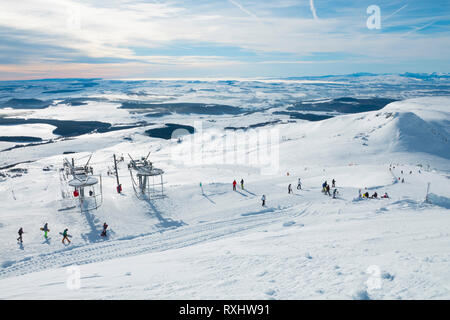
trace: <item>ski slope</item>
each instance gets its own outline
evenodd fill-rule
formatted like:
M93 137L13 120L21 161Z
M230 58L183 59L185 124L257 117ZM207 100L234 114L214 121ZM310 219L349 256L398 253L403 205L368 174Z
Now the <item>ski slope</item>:
M214 163L228 146L221 148L213 141L202 139L207 150L204 164L189 163L170 156L178 142L145 137L141 128L105 133L95 133L47 145L15 149L2 154L3 161L34 160L19 166L28 172L0 182L0 299L337 299L450 299L450 200L449 109L450 98L441 97L414 99L393 103L378 111L341 116L318 122L278 123L269 127L280 130L278 171L269 175L262 175L260 169L245 162L234 164ZM76 210L61 210L59 172L63 158L74 156L78 163L84 163L92 152L91 164L96 173L102 173L104 199L101 208L83 214ZM105 175L112 166L112 154L141 156L152 150L150 161L166 172L165 198L149 202L138 200L134 195L126 163L119 163L119 176L124 192L117 195L115 177ZM215 122L205 126L205 130L240 124L246 121L265 121L273 115L261 113L240 117L217 117ZM67 267L80 266L81 287L76 290L69 289ZM340 194L336 200L321 193L321 184L326 180L330 183L334 177ZM381 195L388 192L390 199L358 199L358 189ZM58 233L67 227L73 236L71 245L63 245ZM38 228L49 222L50 238L47 242ZM16 244L15 236L19 227L25 230L23 245ZM105 220L110 227L107 240L99 236ZM237 132L236 146L245 143L245 132ZM424 203L428 183L431 183L430 203ZM69 149L77 150L76 155L61 155ZM294 194L287 194L287 184L292 184ZM263 208L260 199L264 193L268 199ZM231 183L236 178L238 190L233 192ZM299 176L302 180L302 190L296 189ZM243 191L238 185L242 177L245 182ZM258 151L249 149L247 157ZM49 164L53 170L42 171Z

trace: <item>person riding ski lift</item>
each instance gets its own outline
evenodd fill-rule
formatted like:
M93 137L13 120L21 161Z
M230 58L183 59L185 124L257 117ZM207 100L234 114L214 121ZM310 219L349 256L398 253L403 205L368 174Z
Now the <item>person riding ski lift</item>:
M77 189L75 189L73 193L74 197L78 197L79 195L79 193Z

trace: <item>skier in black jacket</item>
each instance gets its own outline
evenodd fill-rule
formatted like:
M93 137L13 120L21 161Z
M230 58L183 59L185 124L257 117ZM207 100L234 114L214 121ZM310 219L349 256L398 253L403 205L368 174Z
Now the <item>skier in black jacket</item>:
M107 231L106 231L108 227L108 224L107 226L106 221L103 226L103 230L101 234L101 236L105 237L107 235Z
M17 239L17 241L21 243L23 242L22 235L24 232L22 227L21 227L18 232L19 236Z

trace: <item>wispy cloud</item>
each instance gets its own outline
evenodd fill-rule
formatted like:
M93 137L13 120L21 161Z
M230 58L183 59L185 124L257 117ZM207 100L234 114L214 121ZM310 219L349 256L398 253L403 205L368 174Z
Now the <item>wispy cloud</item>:
M385 21L392 17L398 13L402 10L406 8L408 5L406 4L404 5L398 9L388 16L383 18L383 21Z
M252 69L259 73L261 65L271 65L270 71L274 74L301 72L300 65L315 65L314 71L332 73L345 67L352 68L356 57L367 70L376 64L379 71L390 71L386 61L403 65L419 65L421 61L433 61L442 68L450 49L450 39L446 15L442 10L446 2L422 2L413 7L405 4L383 19L391 19L391 26L376 33L362 27L367 16L365 11L358 6L356 0L334 1L320 7L318 19L314 1L283 0L258 2L244 2L240 0L180 0L165 2L145 2L138 0L112 1L113 5L103 1L47 0L22 0L18 1L2 1L0 5L0 72L14 78L14 67L18 76L29 74L34 77L45 73L46 68L64 76L64 69L72 75L79 70L80 75L98 72L99 77L116 76L147 73L188 72L195 74L213 72L239 72ZM312 62L308 57L324 55L328 58ZM299 69L289 69L282 66L298 65ZM327 68L320 69L320 63L326 64ZM311 13L316 22L311 24ZM429 23L431 11L433 22ZM236 14L238 8L243 14ZM397 15L403 9L405 14ZM425 29L432 24L433 28Z
M417 27L410 31L406 33L404 34L407 35L408 35L415 32L419 31L428 27L432 25L438 21L433 21L431 22L426 24L420 27Z
M313 17L316 21L318 19L314 3L314 0L309 0L310 8L311 11L313 15Z
M242 6L241 4L234 0L227 0L231 3L238 8L243 12L250 16L251 17L258 20L260 19L254 14Z

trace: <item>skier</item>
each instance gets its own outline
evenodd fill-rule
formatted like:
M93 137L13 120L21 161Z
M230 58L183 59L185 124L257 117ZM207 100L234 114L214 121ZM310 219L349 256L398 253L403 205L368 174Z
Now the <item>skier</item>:
M242 178L240 182L241 186L241 189L244 190L244 181Z
M106 223L106 221L103 226L103 230L101 234L101 236L106 237L107 233L106 228L107 230L108 226Z
M291 184L289 184L288 187L288 194L293 193Z
M377 195L378 197L377 192L374 192L374 193L371 198L373 199L377 199Z
M262 206L266 206L265 205L266 198L264 194L263 194L261 198L262 202Z
M322 185L322 189L323 187L322 192L326 193L327 181L325 181Z
M330 187L328 184L326 187L326 195L327 193L330 197L331 195L330 191Z
M332 185L333 189L335 186L335 182L336 182L334 178L332 181Z
M236 191L236 185L237 183L235 179L233 182L233 191Z
M299 177L298 180L297 190L301 190L301 180Z
M337 189L334 189L333 194L333 199L335 199L337 194Z
M403 177L401 181L403 184L405 180L404 179Z
M369 192L365 192L367 193L364 193L363 198L367 198L368 200L369 196Z
M120 194L122 191L122 186L123 185L119 184L116 189L118 190L116 191Z
M44 231L44 238L47 239L48 237L48 235L47 235L49 231L50 231L48 227L48 223L45 223L42 229L41 227L41 230Z
M388 194L387 193L386 191L385 194L381 197L384 198L389 198Z
M23 242L22 237L23 232L24 234L23 228L21 227L18 232L19 236L17 239L17 241L21 243Z
M65 240L67 240L69 244L71 242L68 237L68 230L67 228L65 229L64 230L62 234L63 236L62 243L65 244Z

